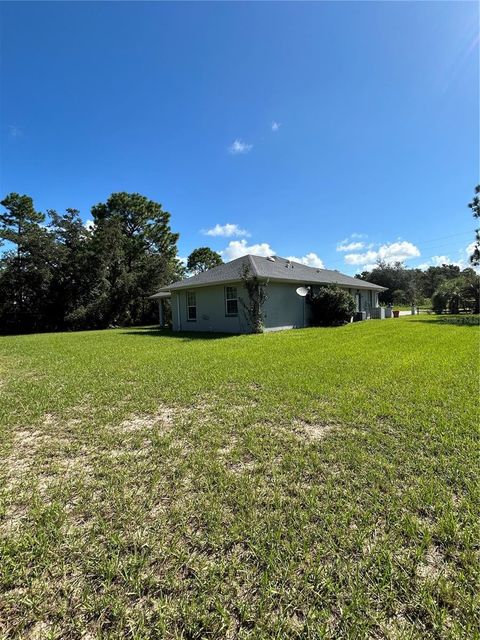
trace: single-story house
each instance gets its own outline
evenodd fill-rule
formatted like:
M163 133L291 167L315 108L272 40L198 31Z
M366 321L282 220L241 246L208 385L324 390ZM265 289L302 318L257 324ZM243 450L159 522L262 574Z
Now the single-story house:
M355 298L357 311L365 311L367 317L376 317L375 309L379 307L378 294L386 288L335 271L311 267L276 256L263 257L252 255L247 255L167 286L151 297L159 301L160 322L163 326L163 301L170 298L171 306L172 327L174 331L192 331L238 333L250 333L251 323L245 308L248 297L243 277L246 271L265 287L266 299L262 307L264 331L306 327L310 325L310 308L304 295L306 287L313 293L320 285L335 284L348 290Z

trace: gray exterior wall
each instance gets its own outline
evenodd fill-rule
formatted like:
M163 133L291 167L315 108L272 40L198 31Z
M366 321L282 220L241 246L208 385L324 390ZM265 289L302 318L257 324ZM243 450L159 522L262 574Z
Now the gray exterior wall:
M192 288L196 295L197 317L196 321L189 321L187 315L187 290L172 291L171 299L172 311L172 327L174 331L190 331L232 333L248 333L250 329L242 304L238 302L238 316L226 316L225 286L221 285ZM239 282L231 285L237 287L238 296L246 298L246 292Z
M239 283L233 283L237 288L239 299L237 316L230 316L226 315L225 292L225 285L220 285L192 288L196 295L197 317L195 321L189 321L187 314L187 290L172 291L171 299L172 311L172 327L174 331L190 331L232 333L250 333L250 324L240 299L247 300L246 289ZM270 282L266 288L267 299L263 307L265 331L305 327L310 325L310 307L306 304L305 299L296 294L299 283L286 283ZM360 290L345 288L354 296L359 293L360 299L356 298L361 310L368 310L372 307L378 306L378 292L364 289Z
M266 290L268 297L264 306L265 331L278 329L297 328L310 326L311 320L311 308L302 297L297 294L298 283L270 283ZM357 289L342 287L349 291L355 299L358 306L357 310L367 311L368 318L370 309L378 306L378 292L373 290ZM318 289L322 285L313 285L312 290Z
M295 292L299 285L290 283L269 283L265 290L267 295L267 299L264 305L264 326L266 331L293 328L300 328L308 325L309 311L309 307L305 302L305 298L301 297Z

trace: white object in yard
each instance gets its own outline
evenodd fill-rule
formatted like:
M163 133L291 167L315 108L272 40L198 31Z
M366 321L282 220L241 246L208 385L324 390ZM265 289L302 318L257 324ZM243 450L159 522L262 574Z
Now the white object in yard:
M385 311L384 307L376 307L371 309L370 314L370 318L373 319L385 319Z
M384 317L388 319L389 318L393 318L393 311L392 307L388 307L384 308Z

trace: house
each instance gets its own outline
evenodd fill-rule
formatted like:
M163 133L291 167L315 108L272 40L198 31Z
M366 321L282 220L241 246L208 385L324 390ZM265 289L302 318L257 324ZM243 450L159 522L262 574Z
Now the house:
M192 331L238 333L250 333L251 323L245 307L248 297L242 275L246 272L265 286L266 300L262 308L265 331L304 327L310 326L310 307L306 301L296 290L300 287L307 287L314 293L317 287L327 284L335 284L349 291L355 298L357 311L365 311L368 317L376 317L375 309L379 307L377 294L385 288L374 284L330 270L311 267L276 256L265 257L247 255L167 286L151 297L159 301L160 323L163 327L163 302L170 298L171 305L172 327L174 331ZM307 293L301 289L299 293Z

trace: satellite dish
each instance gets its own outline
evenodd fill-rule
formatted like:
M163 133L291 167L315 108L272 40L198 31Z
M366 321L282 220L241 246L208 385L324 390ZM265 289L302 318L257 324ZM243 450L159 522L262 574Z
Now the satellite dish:
M301 286L296 289L296 293L300 296L303 297L307 296L309 292L309 289L306 287Z

